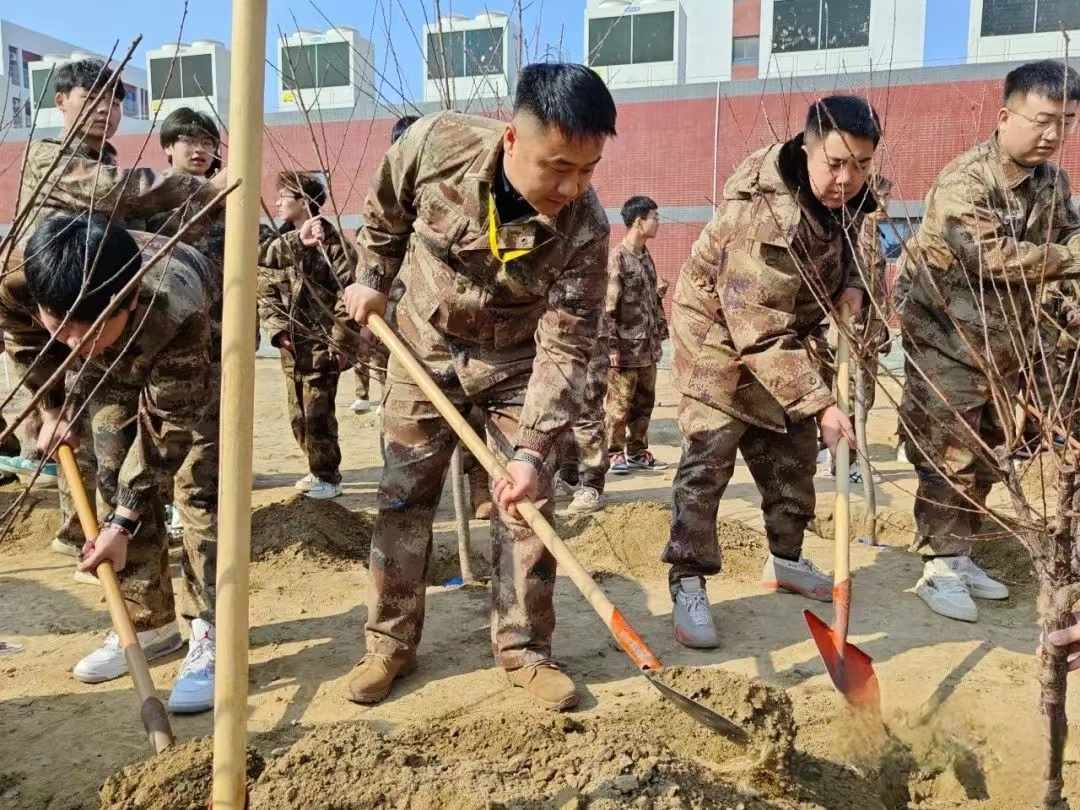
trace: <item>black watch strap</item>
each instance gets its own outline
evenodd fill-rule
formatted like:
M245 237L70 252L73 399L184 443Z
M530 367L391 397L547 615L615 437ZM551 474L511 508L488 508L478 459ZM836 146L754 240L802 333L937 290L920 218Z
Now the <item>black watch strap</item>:
M135 536L141 527L141 520L134 520L118 515L114 512L110 512L106 517L104 521L104 525L113 525L122 529L130 535Z

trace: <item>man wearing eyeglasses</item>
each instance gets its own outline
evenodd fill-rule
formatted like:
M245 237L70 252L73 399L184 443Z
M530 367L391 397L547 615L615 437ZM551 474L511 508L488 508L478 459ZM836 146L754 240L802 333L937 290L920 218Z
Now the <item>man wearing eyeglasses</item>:
M1068 176L1049 162L1075 128L1080 97L1080 75L1060 62L1048 60L1023 65L1007 74L995 135L955 159L943 170L927 195L924 221L902 260L897 294L906 358L906 380L900 414L909 456L919 476L915 510L919 549L924 558L924 571L915 591L936 614L972 623L979 617L973 598L1006 599L1009 589L988 575L969 558L986 499L995 478L993 461L986 453L1022 431L1002 429L1002 413L1009 422L1017 403L994 401L994 378L998 389L1023 393L1020 376L1027 350L1037 338L1034 308L1048 291L1046 283L1080 271L1080 218L1072 207Z

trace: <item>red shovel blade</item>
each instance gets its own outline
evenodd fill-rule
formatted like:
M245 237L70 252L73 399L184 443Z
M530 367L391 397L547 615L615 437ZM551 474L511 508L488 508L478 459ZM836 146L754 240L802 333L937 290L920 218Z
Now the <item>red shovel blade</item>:
M809 610L805 610L804 615L813 638L834 684L852 706L858 709L868 709L880 714L880 691L870 656L835 633L832 628Z

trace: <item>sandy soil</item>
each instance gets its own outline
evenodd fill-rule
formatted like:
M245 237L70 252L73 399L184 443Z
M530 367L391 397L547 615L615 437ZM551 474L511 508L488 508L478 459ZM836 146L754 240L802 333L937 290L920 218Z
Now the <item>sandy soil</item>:
M555 651L582 684L583 706L570 719L533 710L520 690L511 690L491 661L486 590L439 586L455 574L455 542L448 494L439 515L420 668L380 707L362 708L343 699L343 679L362 653L369 517L373 504L380 468L374 417L350 414L351 376L339 393L345 496L332 504L291 503L293 481L306 470L286 426L278 365L258 361L254 519L261 547L252 569L250 707L254 808L469 807L1022 808L1037 794L1042 745L1032 653L1036 640L1030 572L1021 554L997 541L980 543L981 558L1014 587L1014 597L1003 604L980 603L981 622L970 626L934 616L911 592L921 565L910 552L911 469L895 459L895 418L884 395L871 419L871 452L881 473L882 547L852 546L856 586L851 640L872 655L882 688L886 728L865 728L848 714L827 677L800 612L807 607L829 620L832 609L795 596L763 593L756 583L764 547L756 489L741 462L720 512L729 570L708 585L724 644L719 650L694 652L673 642L664 568L654 561L665 539L672 471L610 479L608 511L599 517L560 522L561 528L608 593L669 666L716 669L688 671L686 688L750 719L765 704L775 732L789 696L795 749L763 759L762 746L741 752L692 726L637 675L568 580L558 581ZM149 756L127 680L87 687L71 679L70 666L99 642L109 621L96 589L71 580L72 562L46 550L55 526L54 495L44 493L26 521L0 543L0 637L25 644L25 652L0 659L0 808L35 810L204 807L209 715L172 719L181 747L169 759L138 766ZM655 454L670 463L679 457L674 398L664 375L651 435ZM831 541L809 534L805 552L825 569L831 568ZM168 690L181 660L181 653L152 665L158 689ZM819 530L829 535L832 480L819 479ZM486 525L472 523L476 566L482 570L488 536ZM1067 793L1080 796L1080 769L1070 748ZM0 489L0 507L16 493Z

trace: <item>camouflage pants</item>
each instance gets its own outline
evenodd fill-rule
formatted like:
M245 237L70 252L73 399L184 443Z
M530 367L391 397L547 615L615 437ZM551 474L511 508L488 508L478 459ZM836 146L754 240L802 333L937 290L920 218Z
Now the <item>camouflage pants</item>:
M609 461L605 424L604 405L608 382L609 362L606 352L602 352L590 359L579 416L571 429L564 434L559 447L559 459L560 477L571 484L579 483L603 492Z
M682 396L677 417L683 436L681 459L673 483L673 516L670 538L661 559L672 566L668 575L672 582L684 576L717 574L721 569L721 554L715 530L719 503L734 470L736 455L740 450L761 495L766 531L771 553L792 560L800 558L805 528L815 512L814 479L818 429L815 418L787 424L787 433L780 433L750 425L692 398Z
M369 400L370 396L370 384L372 377L381 385L385 385L385 374L381 371L376 369L372 369L369 358L363 358L363 362L357 363L353 368L356 379L355 390L355 399Z
M432 523L451 455L458 439L397 362L391 359L383 415L385 464L378 495L378 514L373 533L370 565L373 589L366 628L366 652L404 658L414 654L421 637L425 611L425 588L432 543ZM552 556L524 522L496 508L492 518L491 639L496 662L507 670L548 659L555 622L553 600L556 566ZM444 392L463 414L476 405L483 413L490 448L505 459L512 451L510 444L516 433L528 379L519 375L475 396L467 397L458 385L445 386ZM550 463L540 476L539 499L548 499L541 511L551 520L553 515L552 470Z
M289 418L294 438L307 456L309 471L320 480L335 484L341 481L340 466L341 460L335 402L339 377L339 372L326 370L304 371L297 368L293 357L288 351L282 351L280 355L284 377Z
M917 529L916 549L924 555L967 555L983 519L976 505L983 506L995 480L993 469L975 443L972 430L990 447L1000 444L1004 438L992 400L989 382L980 372L941 355L936 349L904 339L906 377L900 409L900 417L908 455L917 470L918 482L914 511ZM935 387L949 398L947 402L935 391ZM953 409L960 414L964 422L958 422ZM1019 381L1009 389L1018 391Z
M609 451L613 453L625 451L629 455L637 455L648 448L648 429L655 401L657 367L653 365L636 368L611 368L608 377L608 385L604 408L606 413L606 427Z

